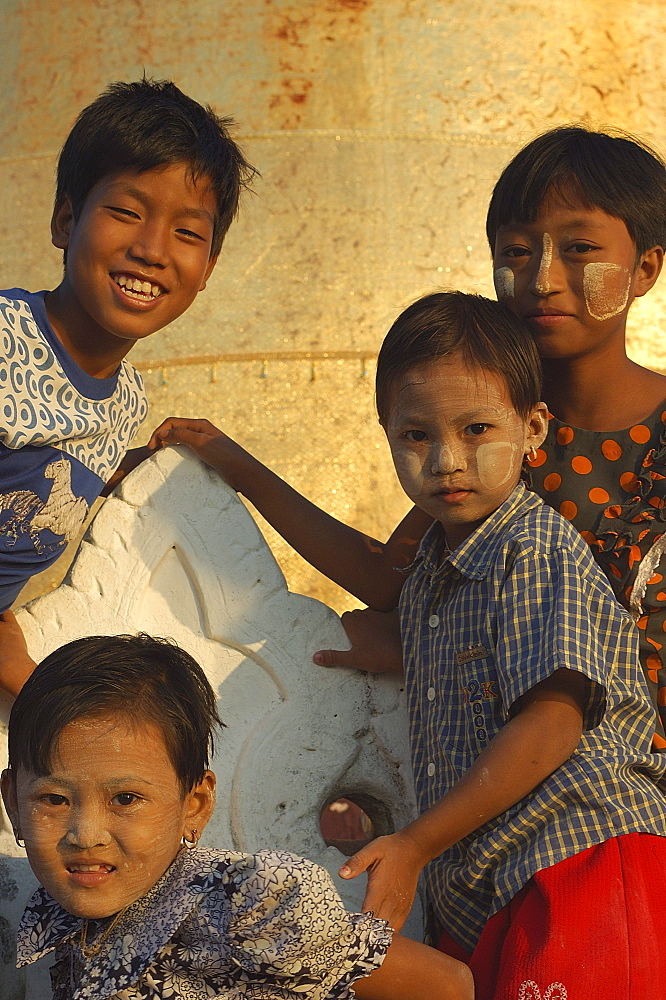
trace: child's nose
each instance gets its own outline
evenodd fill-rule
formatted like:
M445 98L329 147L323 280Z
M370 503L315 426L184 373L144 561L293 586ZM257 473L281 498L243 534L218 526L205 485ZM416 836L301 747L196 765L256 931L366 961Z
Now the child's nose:
M543 233L541 252L534 254L534 262L530 289L535 296L540 297L547 296L560 289L560 264L559 257L555 251L552 237L547 233Z
M161 226L147 224L135 231L133 241L129 249L129 253L132 258L143 262L149 266L164 267L167 262L168 251L167 246L167 234Z
M444 441L434 443L431 453L431 474L438 475L448 474L463 467L463 461L456 448L449 442Z
M67 845L83 850L106 845L110 838L104 820L104 814L97 809L88 808L77 810L72 814L69 828L64 838Z

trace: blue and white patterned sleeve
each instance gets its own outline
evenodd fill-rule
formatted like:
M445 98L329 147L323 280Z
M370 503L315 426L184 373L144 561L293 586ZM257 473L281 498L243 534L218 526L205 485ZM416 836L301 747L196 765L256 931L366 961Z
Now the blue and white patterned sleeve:
M393 935L386 922L367 914L351 913L346 910L327 871L309 861L281 851L266 851L239 859L229 867L224 888L231 907L231 918L227 930L231 960L249 975L254 983L278 984L295 995L314 999L353 1000L352 984L381 965Z

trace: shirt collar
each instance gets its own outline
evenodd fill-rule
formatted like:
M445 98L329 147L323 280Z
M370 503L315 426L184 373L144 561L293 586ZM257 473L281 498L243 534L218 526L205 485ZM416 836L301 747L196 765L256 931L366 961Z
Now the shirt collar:
M84 971L72 996L74 1000L102 1000L125 989L142 976L182 923L203 898L222 882L234 855L203 848L190 851L181 851L162 877L148 893L129 906L98 953L89 959L82 958L78 943L82 920L63 909L42 886L31 896L19 925L17 940L17 968L34 962L69 940ZM100 981L105 985L104 995L99 994Z
M417 556L411 568L419 564L428 575L435 577L447 571L449 564L467 578L480 580L486 576L499 548L503 543L507 527L525 513L543 503L539 496L527 490L523 483L519 482L508 498L452 553L447 549L444 530L440 522L435 522L427 531L420 545Z

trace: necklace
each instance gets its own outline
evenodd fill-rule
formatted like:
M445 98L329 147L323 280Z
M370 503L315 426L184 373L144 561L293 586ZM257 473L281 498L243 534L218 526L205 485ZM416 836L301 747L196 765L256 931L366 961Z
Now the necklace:
M95 956L99 951L129 907L126 906L117 913L112 920L107 928L91 943L87 945L88 919L82 919L79 945L80 951L85 959L89 959Z

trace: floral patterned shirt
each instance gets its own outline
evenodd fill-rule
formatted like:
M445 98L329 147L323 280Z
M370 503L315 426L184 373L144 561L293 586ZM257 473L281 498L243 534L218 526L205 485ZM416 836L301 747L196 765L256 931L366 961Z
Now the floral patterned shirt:
M164 875L147 894L129 906L99 950L87 959L80 950L81 919L64 910L42 887L35 892L26 908L18 931L17 966L25 966L55 949L57 959L51 971L54 1000L210 1000L217 997L226 1000L353 1000L352 984L382 964L392 936L387 924L371 915L346 912L327 872L307 860L279 851L264 851L254 855L200 848L181 852ZM87 951L109 925L110 919L89 922Z

